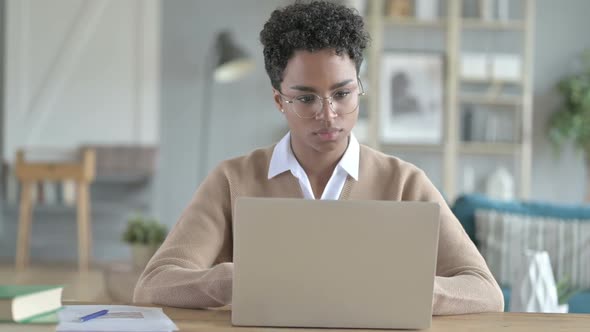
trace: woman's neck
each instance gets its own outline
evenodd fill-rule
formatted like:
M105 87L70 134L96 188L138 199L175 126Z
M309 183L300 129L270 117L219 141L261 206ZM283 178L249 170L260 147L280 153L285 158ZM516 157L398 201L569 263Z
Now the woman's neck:
M347 149L349 144L350 137L348 137L344 144L331 151L322 152L308 147L299 147L291 141L291 149L295 157L310 179L314 178L317 179L321 179L326 178L326 182L329 179L335 168Z

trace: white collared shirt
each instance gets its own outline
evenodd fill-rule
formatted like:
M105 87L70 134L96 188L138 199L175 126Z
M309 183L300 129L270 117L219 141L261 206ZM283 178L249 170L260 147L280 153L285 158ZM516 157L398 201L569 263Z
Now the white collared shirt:
M307 175L295 157L290 144L290 133L287 133L274 148L269 167L268 176L268 180L284 172L289 171L298 179L305 199L315 199L311 185ZM358 181L358 176L360 152L360 147L358 141L351 132L348 146L344 154L335 168L322 194L321 200L338 200L348 175L350 175L354 180Z

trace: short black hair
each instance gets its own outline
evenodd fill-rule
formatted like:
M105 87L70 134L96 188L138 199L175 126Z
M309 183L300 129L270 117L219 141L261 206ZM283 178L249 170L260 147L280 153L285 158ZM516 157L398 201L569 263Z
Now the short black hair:
M345 52L354 62L358 74L363 58L363 51L367 46L370 39L369 34L365 31L363 19L356 10L329 1L314 1L305 3L300 1L280 9L274 10L260 33L260 40L264 47L263 51L266 71L274 88L281 92L280 87L283 78L283 74L289 60L297 50L304 50L312 52L325 49L334 49L339 56Z

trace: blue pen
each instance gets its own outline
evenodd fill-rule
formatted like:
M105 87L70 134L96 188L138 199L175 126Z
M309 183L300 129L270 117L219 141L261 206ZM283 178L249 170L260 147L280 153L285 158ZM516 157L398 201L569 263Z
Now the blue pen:
M80 320L78 321L83 322L102 316L108 314L108 310L103 310L96 312L82 317L78 319Z

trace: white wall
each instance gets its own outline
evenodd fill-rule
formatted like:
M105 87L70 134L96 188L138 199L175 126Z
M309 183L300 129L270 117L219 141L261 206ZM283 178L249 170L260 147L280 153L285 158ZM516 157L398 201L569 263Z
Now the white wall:
M583 51L590 48L590 39L587 34L590 29L590 22L587 17L590 12L590 0L569 0L565 1L543 0L537 0L534 82L533 153L532 187L531 192L534 199L541 200L577 204L581 203L584 199L590 174L586 174L582 153L573 150L572 144L567 146L561 154L556 156L547 138L547 121L551 114L557 110L562 100L555 87L556 83L565 76L574 73L576 69L575 63Z
M203 172L199 168L199 159L203 157L199 147L199 124L202 111L211 112L210 131L205 174L222 160L247 153L256 147L267 146L277 141L287 131L284 119L274 106L270 82L265 72L259 33L273 9L293 1L287 0L250 0L244 1L222 0L211 1L201 0L162 1L162 102L160 163L156 181L156 213L167 224L174 224L201 181ZM229 30L236 42L248 52L255 62L256 70L241 80L226 84L214 83L211 92L211 109L203 110L203 90L208 78L205 72L207 57L213 45L215 35L222 30Z
M72 148L85 143L137 143L154 144L158 142L159 74L159 0L60 0L46 1L24 0L8 0L6 4L7 20L6 30L4 159L13 160L16 149L25 146L37 147L42 146Z
M13 160L16 149L23 146L72 148L84 143L127 143L158 144L159 138L160 0L5 0L6 10L4 70L4 121L2 129L3 158ZM127 246L120 240L127 218L135 212L151 213L152 185L149 181L138 183L95 182L92 186L93 256L96 261L124 260L129 254ZM31 257L33 261L76 261L76 209L60 206L39 206L34 213L31 240ZM15 252L18 214L18 204L2 201L0 205L0 260L12 260Z

